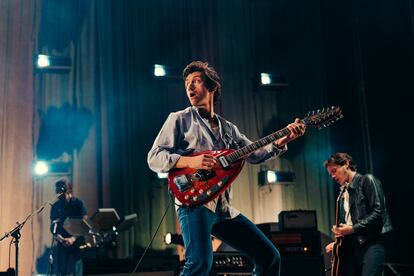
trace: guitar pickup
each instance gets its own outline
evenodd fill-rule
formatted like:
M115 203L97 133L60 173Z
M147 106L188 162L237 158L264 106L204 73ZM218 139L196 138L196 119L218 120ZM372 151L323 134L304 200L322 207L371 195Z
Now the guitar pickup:
M230 165L228 161L223 154L222 156L218 157L218 159L220 163L223 168L226 168Z
M179 175L175 177L173 181L174 181L175 186L177 187L180 192L184 192L188 190L188 189L192 187L192 184L188 179L186 175Z

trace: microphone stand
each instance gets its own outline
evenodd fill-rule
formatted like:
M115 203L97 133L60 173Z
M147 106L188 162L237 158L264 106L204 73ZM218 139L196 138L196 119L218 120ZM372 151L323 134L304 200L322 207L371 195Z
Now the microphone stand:
M27 216L24 221L20 223L16 221L16 226L10 231L6 233L0 238L0 242L10 236L13 237L15 246L15 276L18 276L18 270L19 242L21 235L20 231L28 220L36 214L37 214L43 211L43 210L48 204L52 205L59 200L59 196L60 196L64 193L58 193L55 200L46 202L43 204L36 210Z
M49 256L49 270L47 274L47 276L49 276L49 272L51 276L53 275L54 255L55 239L56 232L57 230L57 226L58 220L54 220L56 221L52 221L53 226L53 230L52 237L51 246Z

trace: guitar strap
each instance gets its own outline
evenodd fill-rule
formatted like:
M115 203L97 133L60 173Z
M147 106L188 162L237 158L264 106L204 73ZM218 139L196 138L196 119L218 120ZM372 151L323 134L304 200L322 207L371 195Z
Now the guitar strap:
M229 148L239 149L240 147L234 140L233 138L232 129L229 124L224 118L217 114L216 115L217 117L221 123L222 128L225 142L226 143L226 147Z
M226 145L226 149L234 148L238 149L239 148L238 144L234 141L233 136L232 129L227 121L222 117L217 114L216 115L219 120L220 120L223 132L223 139ZM216 207L215 213L220 213L222 209L222 197L224 196L226 201L229 202L230 198L228 192L223 193L225 194L219 196Z

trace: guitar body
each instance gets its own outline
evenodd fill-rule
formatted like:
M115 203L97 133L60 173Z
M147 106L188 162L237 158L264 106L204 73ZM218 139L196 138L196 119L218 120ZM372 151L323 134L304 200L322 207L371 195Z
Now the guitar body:
M200 205L208 202L219 196L229 187L239 174L244 164L244 159L239 159L224 168L220 162L217 162L216 166L211 169L213 170L205 170L188 168L184 169L174 169L169 172L168 179L169 187L179 201L185 205L191 206ZM195 156L203 154L210 154L218 159L234 152L231 148L226 150L206 151L196 153L189 156Z
M336 237L334 242L332 254L331 259L331 276L340 276L342 271L342 262L344 255L344 238L342 237Z
M345 256L345 249L344 251L345 245L344 247L345 238L343 237L335 237L335 239L332 252L331 261L331 272L330 276L340 276L342 272L344 256ZM344 189L342 189L336 201L336 227L340 227L340 201L343 200L343 195L346 190L346 186Z

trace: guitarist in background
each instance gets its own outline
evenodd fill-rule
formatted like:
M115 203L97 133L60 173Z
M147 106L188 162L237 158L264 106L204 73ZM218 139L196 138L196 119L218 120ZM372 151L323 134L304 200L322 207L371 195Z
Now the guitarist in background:
M72 188L68 178L65 177L58 180L55 184L56 194L62 193L57 202L52 206L50 214L51 224L50 229L54 237L55 243L56 246L52 246L53 254L53 275L64 276L79 276L83 275L82 253L79 247L84 244L83 237L76 237L72 236L63 228L63 224L66 218L87 218L86 209L83 202L78 198L73 196Z
M193 153L209 150L230 149L237 149L252 143L248 138L239 131L237 127L214 112L214 107L221 95L221 88L220 79L216 71L206 63L198 61L193 61L183 71L186 93L191 106L183 110L170 114L165 122L148 154L148 165L154 172L168 172L172 169L192 168L197 169L210 170L217 164L217 160L209 154L203 154L195 156L187 156ZM231 207L231 200L228 188L223 194L201 206L184 206L176 199L176 207L185 247L185 264L180 275L209 275L213 260L211 235L215 236L246 255L251 259L255 266L253 275L280 275L280 255L277 249L255 225L238 211ZM251 163L260 163L278 156L287 150L286 144L304 134L306 125L297 119L286 127L291 131L287 136L280 138L273 143L254 152L248 156L247 161Z
M343 276L358 275L366 276L371 275L382 275L383 265L385 261L385 234L391 231L392 227L386 207L384 195L381 182L372 175L368 174L362 175L357 172L356 165L349 154L337 152L330 157L323 163L332 179L336 182L344 189L340 219L342 222L339 227L333 226L332 231L336 237L343 237L343 244L339 249L345 250L338 256L343 256L343 260L339 260L342 268L342 273L338 274ZM329 243L325 249L327 253L332 252L335 243Z

